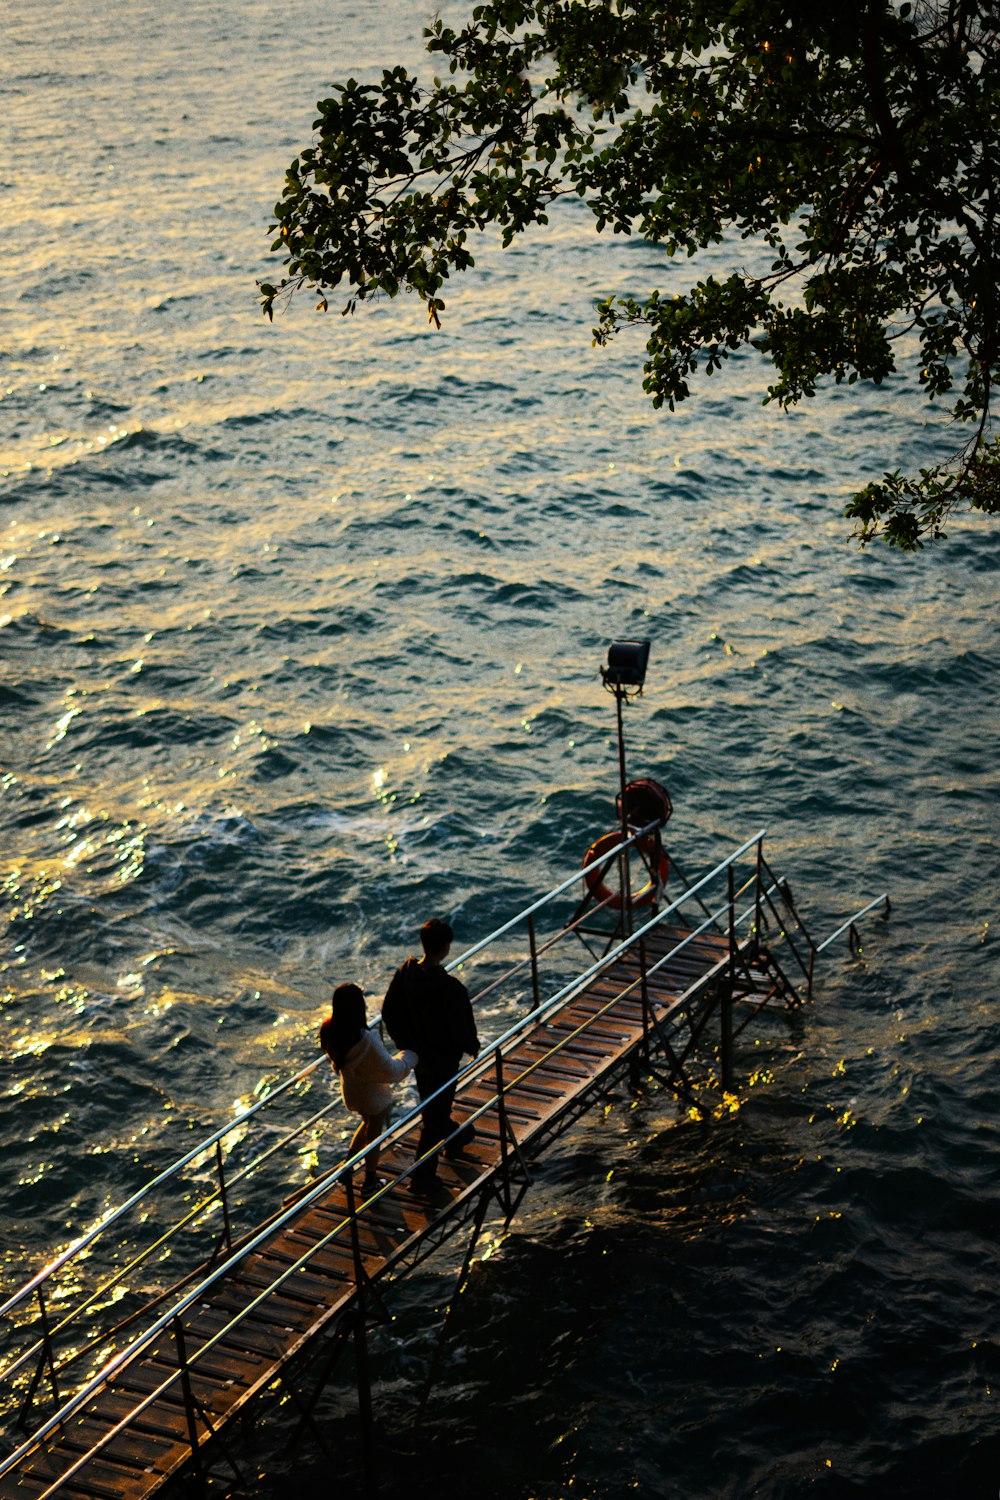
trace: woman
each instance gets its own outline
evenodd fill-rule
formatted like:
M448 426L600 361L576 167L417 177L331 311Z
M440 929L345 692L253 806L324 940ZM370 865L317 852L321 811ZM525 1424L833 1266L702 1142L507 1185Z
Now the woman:
M391 1085L404 1079L417 1063L417 1054L409 1050L390 1057L376 1033L368 1029L363 991L356 984L341 984L333 991L331 1015L320 1026L319 1041L340 1077L343 1100L347 1108L361 1116L361 1121L350 1143L349 1156L376 1141L386 1129L392 1094ZM376 1176L379 1152L376 1146L365 1158L366 1169L361 1190L369 1196L385 1183Z

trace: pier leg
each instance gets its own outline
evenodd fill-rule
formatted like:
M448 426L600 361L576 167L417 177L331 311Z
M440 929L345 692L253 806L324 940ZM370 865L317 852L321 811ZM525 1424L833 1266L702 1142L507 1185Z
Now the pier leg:
M501 1049L497 1048L495 1056L497 1101L501 1157L500 1177L501 1187L499 1192L494 1182L493 1190L505 1212L505 1226L511 1220L531 1179L515 1133L505 1107L505 1086L503 1072L503 1059ZM509 1146L512 1148L522 1175L520 1191L514 1196L511 1190L511 1167Z
M357 1224L357 1211L352 1177L348 1173L344 1181L350 1220L356 1291L354 1333L359 1410L365 1479L365 1500L374 1500L377 1487L375 1457L373 1408L367 1348L367 1310L366 1287L367 1279L362 1260Z
M363 1295L360 1291L355 1315L354 1339L355 1343L359 1405L359 1415L361 1428L366 1500L374 1500L377 1487L374 1436L374 1420L368 1360L366 1318Z
M640 994L642 1009L642 1025L643 1031L641 1048L633 1052L629 1062L629 1083L633 1092L638 1092L640 1085L640 1050L642 1062L647 1070L651 1070L650 1033L651 1025L651 1008L648 987L647 973L648 969L645 941L640 939L638 947L640 974Z
M721 1022L721 1072L723 1088L731 1093L734 1085L734 1070L732 1024L733 998L731 990L727 984L723 989L720 1000Z
M735 898L733 870L731 864L728 869L728 924L729 958L726 976L722 983L720 998L720 1056L722 1087L731 1092L734 1082L733 1035L733 1009L735 985L737 951L735 925Z
M227 1253L232 1251L232 1235L228 1199L226 1189L224 1162L220 1140L216 1141L216 1158L220 1198L223 1214L223 1230L225 1245Z
M440 1366L445 1340L453 1311L462 1292L468 1275L474 1250L481 1232L487 1208L492 1195L485 1189L481 1194L471 1235L462 1266L455 1284L455 1288L446 1310L418 1405L418 1414L422 1414Z
M536 931L534 917L533 915L528 918L528 931L532 986L532 1008L536 1009L540 1002L540 994Z

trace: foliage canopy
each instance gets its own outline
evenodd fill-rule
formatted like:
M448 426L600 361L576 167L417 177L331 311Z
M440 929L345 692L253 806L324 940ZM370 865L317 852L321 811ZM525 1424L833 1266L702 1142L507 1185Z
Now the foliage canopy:
M846 508L863 543L878 534L908 550L941 533L942 522L955 506L1000 511L1000 443L991 434L991 399L1000 368L998 179L1000 175L1000 35L995 0L840 0L833 6L782 0L485 0L458 31L438 20L424 36L442 75L425 88L401 66L385 71L379 83L343 82L318 107L314 141L290 164L275 215L273 248L286 256L282 280L260 284L265 313L299 286L345 293L344 312L379 294L415 291L439 326L447 277L471 266L473 233L494 224L508 244L567 193L584 199L601 230L640 235L672 257L743 239L767 248L759 269L703 278L682 295L613 296L599 306L595 339L603 344L625 325L640 325L647 339L643 382L655 405L674 407L689 395L689 381L750 344L769 358L775 374L767 398L787 407L815 393L820 380L881 382L894 371L902 349L928 399L947 400L962 437L951 460L911 476L889 473L854 495Z

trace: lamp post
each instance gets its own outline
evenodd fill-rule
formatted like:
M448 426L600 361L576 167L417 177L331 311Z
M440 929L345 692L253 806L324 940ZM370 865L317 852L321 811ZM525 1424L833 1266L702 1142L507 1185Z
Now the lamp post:
M627 781L623 718L623 705L626 700L641 694L645 678L650 648L650 640L616 640L608 647L607 664L600 669L604 686L615 696L616 706L620 792L619 798L622 840L628 838L628 814L626 794ZM627 850L623 850L621 859L622 919L624 936L630 932L632 912Z

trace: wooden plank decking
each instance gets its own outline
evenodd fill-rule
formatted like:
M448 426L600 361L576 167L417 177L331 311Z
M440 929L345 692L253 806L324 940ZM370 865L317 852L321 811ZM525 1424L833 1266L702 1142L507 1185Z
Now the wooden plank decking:
M643 1044L644 1031L638 956L630 952L504 1053L506 1139L496 1095L495 1062L490 1055L460 1090L454 1114L460 1121L482 1109L475 1140L455 1160L440 1159L440 1193L430 1202L415 1198L404 1175L412 1163L418 1126L413 1123L383 1153L379 1168L388 1185L351 1219L345 1187L338 1183L234 1266L184 1313L180 1329L190 1373L182 1380L175 1327L130 1358L74 1415L0 1479L0 1497L95 1497L99 1500L140 1500L194 1464L193 1444L208 1444L323 1333L329 1333L357 1306L359 1263L367 1289L400 1274L473 1217L479 1202L518 1153L527 1161L582 1112L590 1095L620 1073ZM647 980L654 1014L692 990L692 1005L710 1005L709 984L729 953L723 936L707 932ZM646 957L648 966L670 951L681 932L669 928L656 932Z

